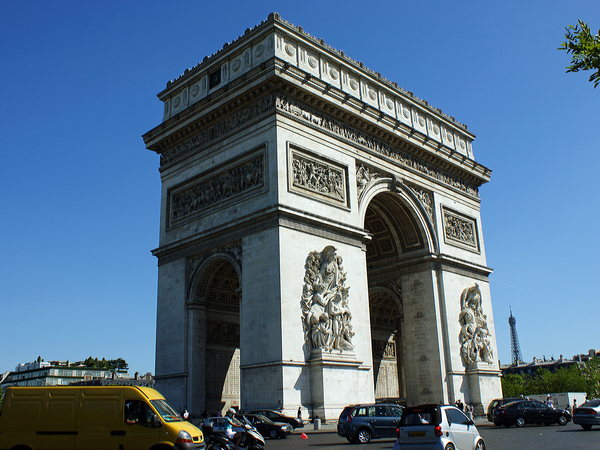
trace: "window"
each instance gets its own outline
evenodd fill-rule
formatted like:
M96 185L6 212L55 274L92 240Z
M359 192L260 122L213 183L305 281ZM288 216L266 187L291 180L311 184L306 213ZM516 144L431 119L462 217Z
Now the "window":
M446 410L447 419L450 424L455 424L468 425L468 420L466 416L460 411L454 408L450 408Z

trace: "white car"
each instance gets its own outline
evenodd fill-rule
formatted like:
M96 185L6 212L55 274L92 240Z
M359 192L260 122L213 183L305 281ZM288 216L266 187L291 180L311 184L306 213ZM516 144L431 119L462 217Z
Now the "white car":
M485 444L472 420L456 407L451 405L422 405L413 407L408 407L404 409L397 433L397 439L392 450L416 450L420 449L459 450L485 450Z

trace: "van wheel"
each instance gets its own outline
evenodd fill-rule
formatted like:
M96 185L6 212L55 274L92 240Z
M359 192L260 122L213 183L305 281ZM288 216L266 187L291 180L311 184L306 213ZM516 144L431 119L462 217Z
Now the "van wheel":
M358 431L357 436L358 443L365 444L371 441L371 432L367 429L362 429Z
M453 444L452 443L448 443L445 448L444 450L455 450L455 448Z

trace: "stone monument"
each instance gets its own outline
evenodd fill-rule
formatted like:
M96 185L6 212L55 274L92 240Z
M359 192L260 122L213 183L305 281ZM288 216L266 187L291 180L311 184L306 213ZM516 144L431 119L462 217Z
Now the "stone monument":
M479 187L490 180L490 170L475 161L472 148L473 135L466 126L282 18L275 13L173 81L158 96L164 107L163 122L142 136L147 148L159 154L162 187L159 247L152 252L158 259L156 386L174 406L197 415L234 406L247 410L263 407L295 413L300 406L311 418L336 419L344 405L387 398L412 404L462 401L482 412L490 400L501 395L493 316L480 213Z

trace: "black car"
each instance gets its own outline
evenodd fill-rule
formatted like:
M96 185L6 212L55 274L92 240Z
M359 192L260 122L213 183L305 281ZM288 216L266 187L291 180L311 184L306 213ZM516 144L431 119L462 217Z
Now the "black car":
M286 423L290 424L293 428L301 428L305 426L302 421L296 418L288 416L274 410L262 409L264 410L254 410L249 412L248 414L255 414L262 415L266 417L275 422L279 422Z
M557 423L560 425L566 425L571 419L571 415L568 411L561 409L549 407L549 406L536 400L523 399L506 404L494 410L494 423L497 425L503 425L509 427L514 424L518 427L523 427L526 423L543 424L548 424Z
M511 398L498 398L491 401L488 406L487 411L487 419L490 423L494 421L494 410L497 408L514 401L523 400L523 397L513 397Z
M345 407L339 417L337 431L339 436L344 437L351 443L367 443L373 438L392 438L396 437L396 431L402 415L403 407L396 404L366 404L352 405Z
M295 430L289 423L275 422L264 416L257 414L243 414L249 420L262 436L272 439L279 438L285 438ZM243 416L235 416L240 420Z

